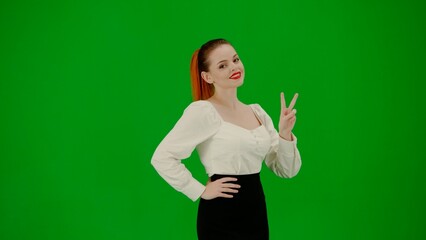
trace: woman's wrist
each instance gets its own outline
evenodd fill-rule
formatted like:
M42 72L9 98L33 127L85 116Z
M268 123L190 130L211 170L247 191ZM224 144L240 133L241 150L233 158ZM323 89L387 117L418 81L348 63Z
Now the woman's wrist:
M280 133L279 136L284 139L288 141L292 141L293 139L292 140L292 136L291 132L287 132L289 133Z

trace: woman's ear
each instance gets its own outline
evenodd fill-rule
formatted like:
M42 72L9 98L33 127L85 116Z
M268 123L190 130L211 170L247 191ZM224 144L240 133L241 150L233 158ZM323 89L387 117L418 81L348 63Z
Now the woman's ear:
M210 74L208 72L202 71L201 74L202 79L208 83L211 84L213 83L213 81Z

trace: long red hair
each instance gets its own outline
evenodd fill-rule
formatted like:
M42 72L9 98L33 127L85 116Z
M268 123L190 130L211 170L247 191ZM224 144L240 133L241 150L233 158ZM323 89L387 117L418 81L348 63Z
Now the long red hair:
M209 65L208 61L208 56L211 52L213 50L217 47L223 44L231 44L227 40L223 39L216 39L206 42L208 43L203 44L201 48L195 51L192 56L190 67L190 71L191 83L192 89L193 101L209 99L214 93L214 88L213 84L210 84L203 80L200 73L204 71L208 72Z

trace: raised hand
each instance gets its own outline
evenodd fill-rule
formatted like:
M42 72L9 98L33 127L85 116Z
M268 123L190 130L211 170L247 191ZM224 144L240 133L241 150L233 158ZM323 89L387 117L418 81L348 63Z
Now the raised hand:
M293 109L295 104L298 97L298 93L295 94L291 102L290 103L289 107L286 107L285 97L283 92L281 92L281 111L279 125L279 135L283 138L289 141L292 141L291 133L296 121L296 109Z
M201 198L205 199L206 200L210 200L219 197L229 198L233 198L233 195L227 194L225 193L238 193L238 190L234 189L236 188L240 188L240 185L231 183L226 183L232 181L237 181L237 179L236 178L228 177L224 177L212 182L209 180L207 183L205 191L202 193Z

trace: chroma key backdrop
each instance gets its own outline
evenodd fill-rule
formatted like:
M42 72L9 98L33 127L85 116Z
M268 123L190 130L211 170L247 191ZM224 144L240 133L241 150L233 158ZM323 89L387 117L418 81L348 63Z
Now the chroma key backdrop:
M150 163L155 148L174 125L191 101L189 66L192 52L210 39L225 38L233 44L245 66L246 74L243 86L238 90L239 98L246 103L259 103L278 126L281 90L285 93L287 102L297 93L297 121L294 129L302 159L302 169L293 179L279 179L264 164L261 176L267 202L271 240L294 239L426 239L425 109L426 53L425 1L331 0L270 1L125 1L23 1L0 2L0 239L5 240L132 240L136 239L185 240L196 239L196 217L198 204L173 189L159 176ZM196 152L184 163L198 180L205 184L207 176Z

